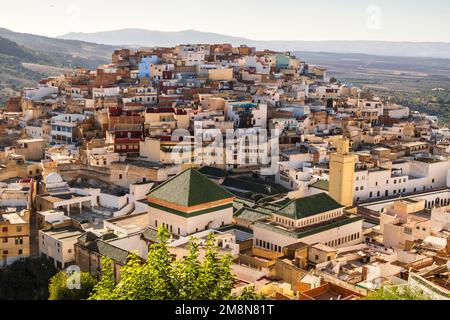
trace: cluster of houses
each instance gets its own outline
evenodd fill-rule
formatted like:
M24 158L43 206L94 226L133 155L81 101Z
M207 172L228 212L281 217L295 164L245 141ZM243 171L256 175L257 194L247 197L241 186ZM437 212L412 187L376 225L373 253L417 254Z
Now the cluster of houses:
M39 256L48 257L60 271L74 265L98 277L103 256L113 259L117 282L131 252L146 260L150 245L158 241L157 229L165 226L171 235L170 248L175 258L182 259L187 254L189 238L194 235L202 243L214 232L221 253L233 256L232 269L236 279L234 295L250 286L271 299L330 300L358 299L383 286L413 286L438 299L449 299L450 209L450 136L447 129L440 127L437 119L388 102L356 87L336 81L326 69L311 65L287 52L260 51L247 46L197 44L139 50L121 49L113 52L111 64L99 66L96 70L77 68L64 75L42 79L36 87L23 89L20 96L11 98L0 113L0 218L0 269L18 260Z

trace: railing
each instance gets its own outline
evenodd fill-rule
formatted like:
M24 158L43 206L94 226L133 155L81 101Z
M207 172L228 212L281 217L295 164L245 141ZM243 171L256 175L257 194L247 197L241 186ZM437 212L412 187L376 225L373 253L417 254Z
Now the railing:
M389 196L368 199L356 202L357 205L362 205L370 203L370 204L387 200L391 200L400 199L406 197L424 194L439 191L443 191L449 189L446 187L440 187L438 188L433 188L420 191L412 192L407 192Z

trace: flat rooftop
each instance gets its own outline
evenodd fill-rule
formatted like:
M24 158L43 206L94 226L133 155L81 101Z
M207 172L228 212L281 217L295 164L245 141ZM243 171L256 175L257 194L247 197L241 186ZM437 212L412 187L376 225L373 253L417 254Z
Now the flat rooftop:
M63 240L76 239L85 233L85 232L78 229L72 226L67 226L69 227L60 228L48 231L43 231L45 234L57 240Z
M28 223L17 213L8 213L4 214L0 214L0 222L8 222L11 224L23 224Z
M107 221L110 223L121 228L126 229L134 229L138 227L142 227L143 228L147 227L150 221L149 220L149 216L147 212L146 212L139 214L135 215L122 217L109 220Z

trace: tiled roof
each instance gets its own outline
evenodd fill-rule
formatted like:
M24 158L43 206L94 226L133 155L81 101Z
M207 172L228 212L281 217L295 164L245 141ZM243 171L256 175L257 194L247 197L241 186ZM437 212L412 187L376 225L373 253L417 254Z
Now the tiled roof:
M247 221L251 223L269 218L271 216L270 214L266 214L258 211L247 208L242 208L242 209L235 213L233 217L238 218Z
M127 260L130 253L127 251L114 246L102 240L92 232L86 232L85 234L78 238L78 244L86 248L91 251L99 254L102 256L110 258L115 261L123 265L127 264ZM103 236L102 238L106 240L107 237Z
M148 194L148 197L153 198L185 207L195 206L212 202L233 198L235 197L230 193L210 180L194 169L188 169L154 189Z
M330 190L329 189L329 181L325 180L318 180L318 181L310 185L310 187L314 187L314 188L326 191Z
M297 199L293 200L277 212L275 213L296 220L334 210L339 209L343 207L326 193L321 193L311 196Z
M200 167L199 172L207 176L215 177L218 178L222 178L226 176L227 175L226 171L218 168L207 166L205 166L201 168Z
M346 225L352 223L363 220L363 217L352 215L354 216L344 217L323 225L312 226L306 230L302 229L294 230L290 230L285 228L281 228L276 225L262 221L255 222L255 226L281 234L292 238L299 239L323 232Z

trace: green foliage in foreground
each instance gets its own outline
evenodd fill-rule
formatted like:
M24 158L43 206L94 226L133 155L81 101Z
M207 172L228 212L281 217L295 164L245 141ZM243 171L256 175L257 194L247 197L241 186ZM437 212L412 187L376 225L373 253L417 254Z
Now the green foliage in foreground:
M402 287L396 286L387 286L380 289L369 294L364 300L431 300L432 298L424 293L423 291L406 286Z
M111 260L103 259L102 264L102 275L101 279L94 289L89 299L94 300L221 300L232 299L231 292L233 287L234 279L231 270L232 256L220 256L214 235L210 235L205 244L205 255L200 259L199 243L194 239L190 239L189 253L184 260L174 260L168 248L169 234L166 228L160 228L158 232L159 242L150 247L147 260L144 264L137 256L131 256L127 265L122 268L120 282L115 284ZM249 289L244 291L244 295L239 298L249 300L262 298Z
M29 258L14 263L4 269L0 270L0 300L47 300L49 296L48 285L50 279L57 271L53 264L48 260L44 258L35 259Z
M83 300L88 298L94 287L97 283L97 280L88 273L80 273L79 277L81 289L70 289L68 285L71 281L70 276L67 272L60 272L50 279L49 290L49 300Z

